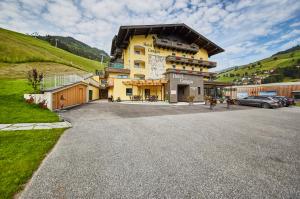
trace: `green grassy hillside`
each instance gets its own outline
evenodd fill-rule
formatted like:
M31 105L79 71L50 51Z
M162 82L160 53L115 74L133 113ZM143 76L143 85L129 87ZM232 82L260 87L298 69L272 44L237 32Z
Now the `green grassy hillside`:
M102 69L103 67L99 62L75 55L71 53L55 47L51 45L47 42L30 36L0 28L0 74L2 69L8 70L8 67L18 67L18 64L30 64L37 68L44 63L52 63L53 71L61 72L61 65L66 66L62 71L66 71L67 69L76 71L81 70L91 72L95 72L96 69ZM3 78L7 78L12 77L16 74L12 73L10 76L2 77ZM56 63L59 67L56 68ZM36 65L31 63L37 63Z
M108 62L109 58L109 55L104 51L97 48L91 47L88 45L71 37L53 36L48 35L46 36L37 36L37 38L44 40L48 42L53 46L57 46L57 47L77 55L90 59L95 60L100 62L103 59L104 62Z
M284 71L285 70L293 71L297 70L296 66L300 64L300 49L293 47L292 51L287 50L274 55L270 57L256 62L241 66L236 67L226 71L218 73L217 81L232 82L240 82L243 77L259 77L265 79L265 81L276 76L282 76L275 80L271 80L274 82L289 81L299 81L300 77L294 76L289 77Z

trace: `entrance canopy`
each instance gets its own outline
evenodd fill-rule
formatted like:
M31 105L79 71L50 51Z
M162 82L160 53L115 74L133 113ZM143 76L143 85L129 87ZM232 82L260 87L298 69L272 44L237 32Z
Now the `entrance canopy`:
M124 81L122 82L126 85L139 86L161 86L167 83L167 80L163 79L159 79L161 80L132 80Z

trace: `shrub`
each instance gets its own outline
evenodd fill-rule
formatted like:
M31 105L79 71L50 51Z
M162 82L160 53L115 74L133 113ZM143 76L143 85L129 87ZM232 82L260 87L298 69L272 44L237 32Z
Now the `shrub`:
M38 73L37 69L33 69L29 71L28 70L27 76L28 82L32 87L36 93L40 91L39 86L43 78L43 73Z

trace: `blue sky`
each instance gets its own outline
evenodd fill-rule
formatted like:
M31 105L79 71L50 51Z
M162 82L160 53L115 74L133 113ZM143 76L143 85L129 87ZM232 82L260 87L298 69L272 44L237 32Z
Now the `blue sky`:
M244 64L269 56L278 51L283 50L296 45L300 43L300 0L251 0L233 1L225 0L221 1L213 0L126 0L119 1L115 0L0 0L0 27L6 28L24 33L30 33L37 32L42 35L48 34L53 35L71 36L88 44L105 50L109 52L111 44L111 40L117 32L120 25L146 24L169 23L185 23L225 49L225 52L211 57L211 60L218 62L218 67L214 70L220 70L232 66Z

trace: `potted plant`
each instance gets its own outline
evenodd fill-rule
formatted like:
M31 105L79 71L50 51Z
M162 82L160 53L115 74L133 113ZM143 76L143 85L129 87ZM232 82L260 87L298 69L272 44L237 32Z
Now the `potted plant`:
M224 102L224 98L220 98L219 101L221 104Z
M192 105L195 98L195 96L188 96L187 99L189 103L189 105Z
M217 100L213 98L211 98L210 101L210 108L212 111L215 105L216 107L217 101Z
M204 96L205 105L207 105L210 99L210 96Z

